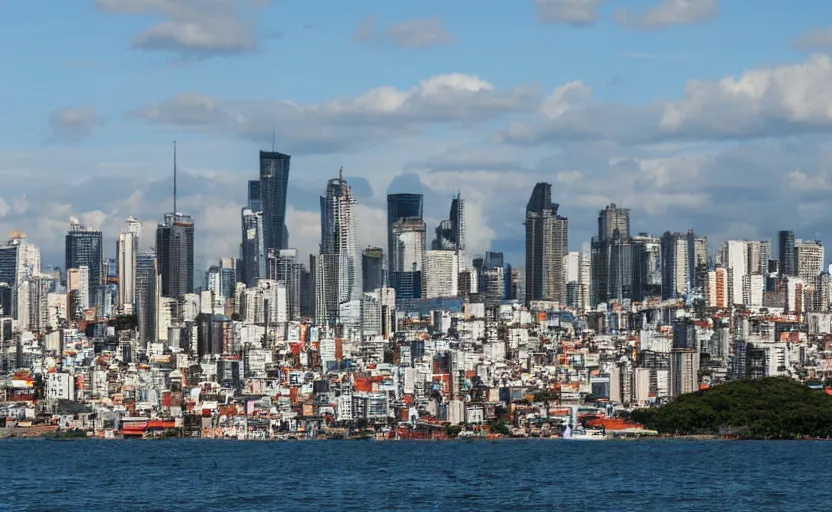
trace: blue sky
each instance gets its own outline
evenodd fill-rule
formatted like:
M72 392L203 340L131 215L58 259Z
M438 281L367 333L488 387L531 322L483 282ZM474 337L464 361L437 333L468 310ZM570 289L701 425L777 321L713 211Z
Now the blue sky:
M5 98L0 125L0 231L25 230L49 263L62 261L62 237L70 216L98 226L113 240L128 214L142 219L148 234L169 206L171 140L179 141L183 209L197 217L199 266L235 253L246 180L257 176L257 150L269 148L274 123L278 150L293 154L289 215L291 242L303 252L315 250L319 226L315 198L341 165L360 193L361 245L384 244L384 197L388 189L423 191L430 225L446 216L452 193L460 188L469 203L469 244L474 251L505 250L511 262L522 263L522 209L536 181L552 181L555 197L570 222L570 248L581 251L595 230L597 210L610 201L632 209L633 230L655 232L693 228L716 243L729 238L772 238L775 230L791 228L802 238L829 237L830 131L832 127L832 30L820 21L832 19L832 3L807 1L693 0L529 0L389 2L229 0L34 0L0 5L0 97Z

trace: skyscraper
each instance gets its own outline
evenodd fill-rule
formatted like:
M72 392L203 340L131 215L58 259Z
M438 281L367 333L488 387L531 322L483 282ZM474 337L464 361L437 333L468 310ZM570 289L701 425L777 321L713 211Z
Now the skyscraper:
M393 223L390 229L391 236L390 275L390 286L395 289L397 301L420 298L422 293L422 257L426 247L426 224L421 218L402 218Z
M4 316L11 316L18 321L18 295L22 293L28 294L28 289L22 292L21 287L29 287L24 282L27 276L40 274L40 252L37 247L27 242L25 233L11 233L6 244L0 246L0 283L5 283L9 286L0 296L0 306L2 306Z
M259 206L263 213L264 236L265 248L278 250L288 248L288 230L286 224L286 216L287 196L291 156L277 152L266 152L260 151L260 174L259 185L261 202ZM258 211L252 207L252 211Z
M688 260L687 235L676 233L665 232L660 239L662 287L662 299L669 299L681 297L686 291L688 284Z
M284 283L286 292L287 316L289 320L297 320L301 318L301 277L303 269L303 265L298 261L297 249L285 249L278 251L270 250L267 257L267 278Z
M365 292L371 292L375 290L386 286L387 280L385 276L384 263L384 254L382 248L373 247L363 249L362 258L362 275L363 287Z
M157 336L156 329L156 319L157 303L159 299L157 258L153 251L136 256L136 294L135 309L138 327L138 339L142 347L146 347L148 342L156 341Z
M94 287L102 284L103 260L103 248L101 231L80 225L77 221L72 221L65 238L65 264L67 269L85 266L89 268L89 277L87 293L87 298L92 296Z
M433 250L445 250L464 251L465 247L465 231L464 202L460 193L453 196L449 215L449 219L441 221L436 229L435 238L431 244Z
M321 255L336 255L338 260L336 276L323 276L330 282L334 277L337 284L338 309L339 323L352 327L360 327L361 303L363 292L361 269L361 260L357 242L355 211L356 203L351 187L344 179L342 170L338 178L329 180L326 195L320 198L322 231L321 248Z
M244 207L241 212L242 224L242 239L240 251L240 281L245 283L249 287L255 286L257 279L266 278L266 259L267 251L265 243L263 216L261 212Z
M118 307L124 312L132 312L134 301L135 303L135 279L136 259L138 252L141 233L141 223L132 217L127 218L127 227L119 235L117 242L117 252L116 257L118 272Z
M388 243L387 247L388 255L388 269L391 273L391 280L394 269L394 262L393 262L395 247L393 239L393 225L396 221L404 219L423 219L423 196L420 194L388 194L387 198L388 212L388 221L387 225Z
M527 205L525 222L526 234L525 296L527 302L538 300L550 300L566 302L566 286L563 261L568 251L568 222L566 218L558 215L559 205L551 201L551 183L537 183Z
M194 293L194 220L189 216L177 213L167 213L164 222L158 225L156 235L156 261L158 272L162 279L161 290L161 296L175 298L179 298L188 293Z
M262 210L261 193L260 180L248 180L248 188L247 207L251 210L255 212L263 211Z
M592 275L590 289L590 305L594 307L601 303L605 303L611 300L633 299L633 249L629 231L630 227L629 209L620 209L613 203L598 212L598 235L591 240L591 269Z
M780 276L797 276L797 268L795 258L795 239L794 232L785 230L778 231L778 240Z

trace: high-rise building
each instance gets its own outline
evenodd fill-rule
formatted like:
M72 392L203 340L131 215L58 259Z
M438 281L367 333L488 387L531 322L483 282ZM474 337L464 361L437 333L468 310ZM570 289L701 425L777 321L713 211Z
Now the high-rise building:
M687 236L680 233L673 233L667 232L660 238L662 287L662 299L678 298L686 293L688 284L688 274L690 270L688 266L688 259Z
M286 305L287 315L289 320L299 320L301 317L301 275L303 271L303 264L298 261L297 249L284 249L279 251L269 250L267 269L267 275L268 279L284 283L286 294Z
M768 275L768 265L771 254L771 245L770 241L767 240L763 241L748 241L748 260L747 267L749 274L757 274Z
M260 206L263 216L265 248L278 250L288 248L288 231L286 223L287 196L291 156L277 152L266 152L260 151L260 174L259 185L261 202L251 206ZM253 211L259 211L253 208L249 208Z
M340 173L338 178L329 180L325 197L321 197L321 224L322 228L321 255L334 255L338 258L337 274L339 323L356 328L360 326L361 310L361 303L363 292L360 254L358 249L355 212L356 202L351 187Z
M729 297L734 305L739 305L743 304L743 285L744 277L749 274L747 267L748 261L748 246L746 241L731 240L723 243L717 256L720 263L728 270L729 288Z
M382 248L373 247L363 249L362 256L362 279L365 292L371 292L387 285L387 280L384 267L384 254Z
M630 237L630 210L619 208L613 203L612 203L599 212L598 221L598 237L602 240L612 239L617 235L623 238Z
M537 183L527 205L525 222L526 234L526 251L525 280L526 302L537 300L549 300L566 302L566 282L564 273L563 258L568 252L568 220L558 214L559 205L551 201L551 183Z
M424 221L419 218L402 218L394 222L390 229L391 236L390 277L390 284L395 290L397 300L421 298L422 286L422 270L423 254L426 248L426 227Z
M262 212L261 190L260 183L260 179L256 180L248 180L247 208L255 212Z
M422 267L422 298L428 299L435 298L455 297L458 293L459 263L459 256L457 251L451 250L430 250L424 252Z
M599 211L598 220L598 235L591 240L591 264L592 274L591 297L590 304L594 307L601 303L605 303L612 300L620 301L633 298L633 251L630 236L630 210L618 208L614 203Z
M156 254L152 252L137 255L136 262L136 291L135 310L138 327L138 339L141 346L146 347L148 342L155 342L157 338L157 307L159 303L159 291L158 287L159 277Z
M142 223L130 216L127 220L127 227L119 235L117 242L117 252L116 257L118 273L118 306L121 311L127 313L132 313L135 300L135 279L136 259L139 249Z
M249 208L243 208L241 212L242 224L242 240L240 250L240 281L251 287L255 285L257 280L266 276L266 263L267 251L264 234L263 214L258 211L254 211Z
M780 230L778 234L779 263L781 276L797 276L797 267L795 259L795 239L794 232L785 230Z
M387 248L388 254L388 268L391 273L391 280L394 269L394 263L393 261L395 248L394 243L393 226L396 221L404 219L423 219L423 196L420 194L388 194L387 199L387 212L388 220L387 224L388 244Z
M194 220L189 216L178 213L169 213L165 215L164 222L158 225L156 233L156 255L158 270L162 280L160 295L166 297L179 298L189 293L194 293Z
M465 251L465 229L464 200L459 192L453 198L449 215L449 219L441 221L437 227L434 241L432 243L432 250L446 250Z
M641 232L639 235L632 237L633 249L633 285L632 300L640 302L649 297L661 296L662 288L661 244L659 239Z
M9 285L0 296L0 307L2 307L4 316L11 316L17 320L21 320L18 316L18 297L20 293L28 293L28 290L22 292L21 287L29 287L24 283L25 277L40 274L40 252L38 248L27 241L24 233L13 232L6 243L0 246L0 282Z
M797 240L795 243L795 249L796 275L807 283L814 283L815 279L824 271L824 248L822 242L818 240Z
M84 311L91 307L91 296L89 292L90 270L85 264L77 268L72 268L67 270L67 292L75 291L75 303L76 309L70 313L75 317L79 313Z
M101 231L81 225L77 221L72 221L65 238L65 268L79 268L85 265L89 270L89 277L87 293L87 298L92 296L94 287L102 284L103 268L103 247Z

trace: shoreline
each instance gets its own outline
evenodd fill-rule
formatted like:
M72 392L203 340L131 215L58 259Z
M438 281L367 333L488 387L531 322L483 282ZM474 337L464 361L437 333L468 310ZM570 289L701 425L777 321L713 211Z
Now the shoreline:
M55 427L43 428L25 427L21 428L0 428L0 440L23 439L68 441L86 441L91 440L114 441L156 441L179 440L212 441L263 442L306 442L345 441L406 442L410 441L425 442L496 442L519 441L568 441L573 442L581 440L552 437L482 437L407 439L376 438L371 435L339 438L335 439L323 437L313 438L260 438L242 439L234 437L188 437L184 436L152 437L123 437L119 436L107 438L103 436L90 435L82 436L78 433L66 434L66 431L60 433ZM781 439L732 438L701 434L699 435L676 435L629 437L617 437L613 435L600 441L626 442L663 441L827 441L831 439L809 438Z

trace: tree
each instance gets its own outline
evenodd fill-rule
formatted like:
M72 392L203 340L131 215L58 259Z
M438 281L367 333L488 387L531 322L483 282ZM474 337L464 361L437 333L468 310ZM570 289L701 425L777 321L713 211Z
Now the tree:
M448 437L452 438L456 438L462 430L462 427L459 425L448 425L445 427L445 431Z
M510 435L511 433L510 429L506 422L502 420L498 420L489 424L489 428L490 432L495 434Z

